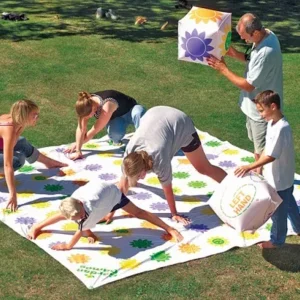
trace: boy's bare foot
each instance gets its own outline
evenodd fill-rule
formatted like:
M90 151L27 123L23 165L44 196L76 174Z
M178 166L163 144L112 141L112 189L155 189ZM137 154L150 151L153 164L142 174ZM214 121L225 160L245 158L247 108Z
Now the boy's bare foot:
M27 234L27 238L31 240L35 240L38 235L39 235L40 231L40 230L37 229L35 225L33 225L30 229L28 233Z
M266 241L268 242L263 242L258 244L258 246L262 249L273 249L277 248L277 246L271 243L273 242L269 241Z

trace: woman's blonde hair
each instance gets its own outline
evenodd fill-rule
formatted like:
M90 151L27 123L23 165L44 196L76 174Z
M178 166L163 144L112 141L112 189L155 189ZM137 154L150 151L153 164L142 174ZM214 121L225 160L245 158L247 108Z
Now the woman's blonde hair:
M137 180L138 182L138 177L143 171L147 172L151 170L153 167L153 161L151 156L145 151L136 151L138 152L133 152L128 155L127 156L123 161L123 169L124 175L128 178L128 182L130 187L136 186Z
M87 116L92 112L92 108L94 103L92 99L90 98L92 97L90 93L83 91L81 92L79 92L75 107L77 114L80 119Z
M70 219L75 216L81 213L82 207L82 206L79 200L77 200L71 197L64 199L61 203L59 207L60 211L65 218Z
M14 123L23 126L27 126L29 121L29 114L34 111L38 111L40 109L39 108L33 101L29 100L19 100L13 104L10 110L10 114Z

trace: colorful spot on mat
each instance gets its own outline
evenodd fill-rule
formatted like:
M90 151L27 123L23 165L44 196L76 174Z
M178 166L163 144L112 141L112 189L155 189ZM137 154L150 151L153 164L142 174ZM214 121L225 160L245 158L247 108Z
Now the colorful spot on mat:
M204 207L200 209L201 213L201 214L209 216L214 215L215 215L214 211L209 207L207 206L205 207Z
M51 231L47 231L49 232L44 232L38 235L36 239L38 240L42 240L52 237L53 233L52 235Z
M51 211L46 214L47 219L48 218L53 216L61 212L58 210L54 210L56 211Z
M34 192L30 190L23 190L25 191L21 191L17 193L17 198L29 198L33 196L34 194Z
M117 247L113 246L109 246L109 247L102 249L99 251L101 255L105 255L114 256L118 255L121 251L121 249Z
M181 46L185 51L185 57L189 57L190 58L194 61L198 59L199 61L203 62L204 58L208 58L210 56L210 52L215 48L210 45L212 41L211 37L210 39L205 37L205 32L200 32L198 33L197 29L194 29L191 33L187 31L185 33L185 37L181 37L183 44L181 44Z
M132 234L132 230L124 227L122 228L114 228L113 231L116 235L121 236L130 236Z
M207 225L203 224L194 224L192 223L187 226L187 227L189 230L193 230L194 231L203 233L209 230L209 227Z
M227 150L223 150L222 152L227 155L235 155L239 154L239 150L235 149L225 149Z
M190 162L188 159L184 158L179 158L178 161L179 164L187 165L191 163Z
M35 223L36 223L36 219L31 217L18 217L17 219L16 217L15 223L18 224L31 225Z
M71 197L71 195L63 195L58 197L59 200L63 200L67 198L67 197Z
M215 23L222 19L223 14L222 13L218 11L201 8L198 8L193 10L189 12L190 19L195 20L196 25L197 24L201 22L206 23L206 24L210 21Z
M56 148L55 151L59 153L63 153L65 149L66 148L60 147Z
M20 181L15 179L14 181L15 185L16 186L20 186L21 184L21 182ZM7 184L5 180L3 183L2 183L4 187L7 187Z
M186 243L187 244L182 244L179 246L179 250L183 253L192 254L196 253L200 251L200 247L194 244Z
M85 263L89 262L91 258L88 256L84 254L72 254L72 255L68 257L68 260L72 263L77 263L77 264L81 263Z
M192 205L196 205L201 203L201 200L195 197L189 196L184 196L186 197L182 197L182 201L186 204Z
M57 242L53 242L48 245L49 248L51 248L57 245L61 244L65 244L66 246L66 242L56 241Z
M172 187L173 193L176 195L178 195L182 193L182 190L180 188L176 187Z
M202 134L198 134L199 139L202 141L206 138L206 135Z
M203 188L207 186L207 184L205 182L201 181L192 181L188 183L188 186L194 188Z
M243 157L242 156L241 161L251 163L255 162L255 158L251 156L246 156L248 157Z
M54 192L63 190L65 188L62 185L58 184L48 184L44 186L44 190Z
M102 166L98 164L90 164L85 166L85 170L92 171L98 171L102 169Z
M118 270L109 269L103 268L90 267L82 265L77 269L77 272L82 272L88 278L93 278L101 276L110 277L116 277L118 273Z
M103 180L106 181L114 180L117 179L118 176L116 174L110 173L103 173L105 174L100 174L98 177Z
M23 211L20 209L19 209L16 211L12 211L9 209L5 209L7 208L3 209L2 210L3 215L10 215L18 214L21 212Z
M268 223L265 228L266 230L271 231L272 225L272 223Z
M75 185L79 186L83 186L89 182L89 180L87 179L80 178L75 180L74 180L71 182Z
M96 149L100 148L100 145L98 144L91 143L87 144L84 144L83 147L85 149Z
M17 171L24 173L30 172L36 169L32 166L30 165L26 165L22 167Z
M209 192L205 195L209 198L211 198L211 197L213 194L213 192Z
M210 147L218 147L222 145L222 143L218 141L214 140L215 141L210 141L204 144L207 146Z
M167 203L163 202L155 202L157 203L152 203L150 206L151 209L160 211L164 211L169 209L169 207Z
M82 237L79 239L79 243L80 242L84 244L89 244L89 242L88 237ZM98 242L102 240L101 239L98 235L97 238L98 239L94 242Z
M48 179L48 177L47 176L39 175L34 175L36 176L32 176L32 179L36 181L43 181Z
M215 237L212 237L207 240L209 244L210 244L217 247L223 247L229 244L229 241L226 239L222 237L217 236L213 236Z
M131 198L139 200L147 200L153 197L152 196L150 193L144 192L138 192L140 193L133 194L131 197Z
M161 237L163 240L175 243L177 242L175 238L171 235L167 233L165 233L161 235Z
M126 260L125 260L121 262L120 261L120 265L121 269L134 269L138 267L142 263L140 262L135 259L128 259Z
M150 248L153 244L154 243L150 240L144 239L139 239L137 240L133 240L130 244L132 247L137 248L141 248L139 249L145 248L143 249Z
M76 172L74 170L70 169L66 169L62 172L64 172L66 176L72 176L76 174Z
M191 176L186 172L175 172L174 174L173 172L173 177L179 179L185 179Z
M7 198L3 197L0 197L0 203L3 203L7 201Z
M65 231L77 231L78 229L78 224L74 222L70 222L63 224L62 229Z
M219 155L210 154L206 154L207 159L209 160L213 160L219 157L217 156Z
M34 208L41 209L47 208L51 206L51 203L47 202L41 202L32 204L30 205Z
M116 159L118 160L114 160L113 163L114 165L121 166L122 164L122 159Z
M246 240L250 240L257 239L260 235L257 231L253 233L249 232L242 232L241 231L240 236Z
M218 166L219 165L221 167L228 168L232 168L237 166L234 162L227 160L219 162Z
M96 155L102 158L107 158L112 157L115 155L112 153L100 153Z
M148 229L159 229L159 227L147 221L143 221L141 224L141 227Z
M150 256L152 261L153 260L159 262L163 262L167 261L171 258L170 254L169 254L165 251L160 251L155 253L154 253Z
M148 183L152 185L159 185L160 183L158 178L156 177L151 177L146 180L147 182Z

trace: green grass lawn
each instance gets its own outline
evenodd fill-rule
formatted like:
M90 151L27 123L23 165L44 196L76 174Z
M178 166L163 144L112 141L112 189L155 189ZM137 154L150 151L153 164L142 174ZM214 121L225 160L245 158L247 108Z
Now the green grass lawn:
M1 114L7 112L13 102L21 98L28 98L37 102L41 108L40 120L35 128L29 129L23 135L38 147L68 143L74 140L76 121L74 106L78 92L82 90L93 91L105 89L117 89L134 97L149 108L156 105L168 105L177 107L190 115L198 128L242 148L252 151L252 145L247 139L244 117L237 105L239 90L209 67L177 61L177 29L174 22L183 17L187 11L174 9L175 1L108 0L104 1L56 0L1 0L0 11L26 12L30 20L25 22L10 22L0 21L0 70ZM1 223L0 270L0 299L209 299L300 299L300 241L296 238L288 238L289 247L274 251L261 251L255 246L244 249L234 249L226 253L142 274L110 284L91 291L86 289L68 270L30 242L25 240ZM300 173L300 125L299 120L300 98L300 86L298 82L300 63L300 4L294 0L271 1L197 1L201 6L233 12L233 26L244 12L258 12L266 25L276 33L281 41L284 58L284 91L285 113L293 129L297 156L297 172ZM114 9L120 16L119 21L95 20L95 10L100 6ZM226 60L231 69L242 75L244 66L231 60ZM149 22L144 26L135 26L134 22L137 15L147 16ZM163 32L159 28L167 19L172 24ZM239 48L244 46L233 33L233 41Z

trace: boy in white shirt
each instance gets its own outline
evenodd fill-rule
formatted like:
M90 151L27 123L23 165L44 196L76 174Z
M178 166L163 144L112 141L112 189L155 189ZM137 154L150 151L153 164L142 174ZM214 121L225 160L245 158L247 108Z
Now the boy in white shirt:
M268 121L266 137L266 143L264 151L259 160L249 165L238 167L235 171L236 176L242 176L251 170L265 165L263 175L267 180L277 191L283 201L277 209L271 218L273 222L270 235L271 240L260 244L260 248L275 248L284 244L287 232L287 218L290 219L293 229L296 233L300 234L300 217L297 204L293 195L295 166L295 157L292 133L290 126L280 110L280 96L269 89L259 94L255 97L254 101L259 112L264 119Z
M90 243L93 243L98 239L90 229L92 228L109 213L121 208L130 214L138 218L146 220L163 229L177 241L180 242L183 238L179 232L165 223L159 218L153 214L137 207L122 193L116 185L112 184L105 184L98 181L100 180L93 180L76 190L71 197L63 200L60 205L60 213L48 218L41 222L32 226L27 236L28 239L34 239L40 234L41 230L45 227L63 220L70 219L78 223L78 229L69 243L63 243L57 244L52 247L53 250L68 250L72 249L82 236L87 236Z

